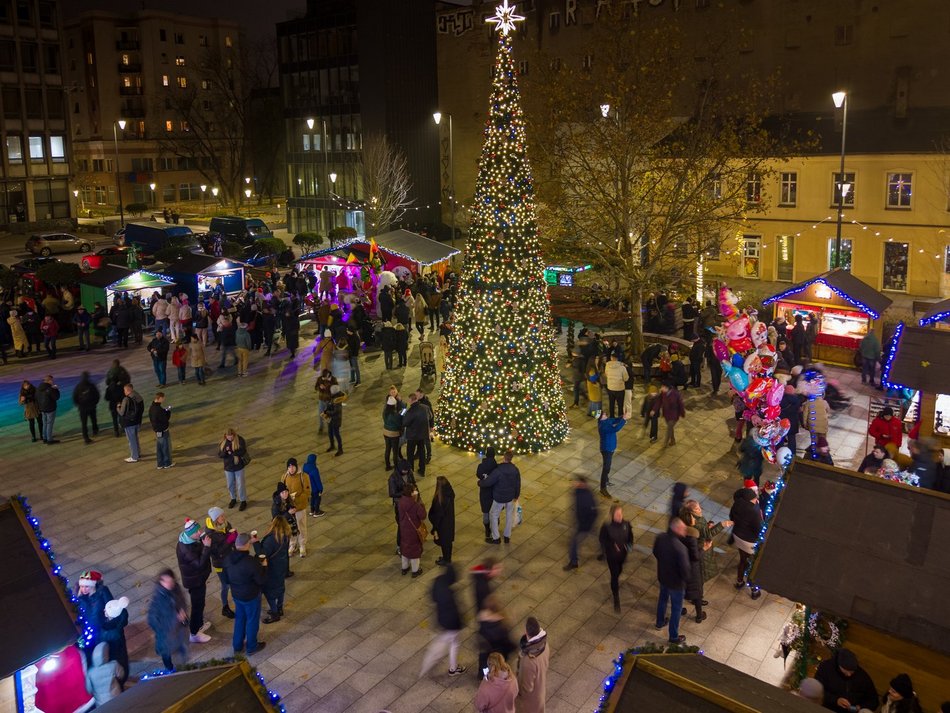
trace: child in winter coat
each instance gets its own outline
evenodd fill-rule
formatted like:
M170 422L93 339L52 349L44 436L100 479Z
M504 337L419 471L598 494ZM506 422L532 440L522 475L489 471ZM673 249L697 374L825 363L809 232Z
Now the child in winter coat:
M172 355L172 359L173 365L177 367L178 379L180 384L185 384L188 351L183 342L178 342L178 343Z
M593 364L589 364L587 371L587 393L589 401L588 415L599 418L602 408L602 393L600 381L600 376L596 368Z
M649 426L649 435L651 444L658 439L658 429L659 409L654 408L657 404L660 395L656 386L651 384L648 389L647 393L644 397L641 406L640 413L643 420L643 429L646 430Z
M314 517L322 517L326 513L320 508L323 491L323 486L317 462L317 455L311 452L308 456L302 470L309 478L311 489L310 504L310 514Z
M96 645L91 657L91 662L87 669L86 676L86 684L87 692L94 697L97 708L103 705L117 696L123 691L120 682L124 675L124 671L121 665L115 661L109 661L109 644L104 641Z

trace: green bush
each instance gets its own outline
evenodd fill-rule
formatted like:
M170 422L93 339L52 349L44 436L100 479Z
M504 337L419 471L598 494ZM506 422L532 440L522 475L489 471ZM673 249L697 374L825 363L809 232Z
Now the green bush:
M143 213L147 211L149 207L147 203L141 202L135 203L130 203L125 206L125 211L133 215L138 216L142 215Z
M79 265L75 263L55 262L50 262L39 267L36 273L37 278L42 281L57 286L63 286L73 284L78 282L81 276L81 269Z
M357 237L357 232L354 228L347 226L340 226L330 230L328 235L331 243L334 243L352 239Z
M299 246L304 254L314 251L319 246L325 241L322 235L312 231L305 231L294 236L293 240L293 244Z
M223 241L222 246L222 253L223 257L234 259L242 259L244 255L244 249L242 245L235 241Z

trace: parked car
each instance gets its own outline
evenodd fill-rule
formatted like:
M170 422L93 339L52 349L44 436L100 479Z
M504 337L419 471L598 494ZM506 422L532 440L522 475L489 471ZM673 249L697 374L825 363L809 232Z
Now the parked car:
M128 247L111 246L99 250L94 254L82 256L80 263L81 267L84 271L94 270L106 264L125 266L128 260L127 255L128 251ZM156 261L154 257L140 252L138 256L138 261L141 266L146 266L153 265Z
M280 253L274 253L266 250L256 241L245 248L242 261L254 267L268 266L274 259L279 266L284 267L292 265L295 259L295 255L292 249L288 247Z
M237 216L218 216L212 218L209 227L209 232L225 235L225 239L237 242L243 245L248 245L257 239L274 237L272 230L259 218L245 218Z
M42 265L52 262L59 262L59 258L49 257L37 257L20 261L11 265L9 268L21 274L35 273Z
M73 252L89 252L95 247L91 240L66 233L49 232L49 233L34 234L26 241L25 248L30 254L48 256L54 253Z
M201 248L194 239L193 233L190 227L149 221L129 222L125 227L114 235L114 243L118 246L123 246L127 244L134 244L148 253L154 253L164 248L178 246L191 246L193 252L200 252Z

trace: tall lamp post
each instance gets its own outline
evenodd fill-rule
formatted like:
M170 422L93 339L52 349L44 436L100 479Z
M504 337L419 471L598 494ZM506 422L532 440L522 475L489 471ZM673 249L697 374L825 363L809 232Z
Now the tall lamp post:
M314 201L313 205L314 209L314 218L316 218L316 198L318 187L318 183L316 179L315 156L315 148L313 138L313 134L308 134L308 150L310 154L309 159L310 176L313 182L312 194ZM315 119L311 118L307 118L306 123L308 131L312 131L315 124ZM307 212L307 229L311 229L310 209ZM316 219L313 224L316 225Z
M842 225L844 202L846 193L845 170L846 133L847 115L847 93L843 91L836 91L832 96L835 107L842 109L842 124L840 158L840 168L838 186L838 203L835 248L835 254L834 267L841 267L842 261Z
M454 154L453 127L452 114L445 114L448 118L448 150L449 172L449 185L448 196L450 204L451 216L451 243L453 250L455 247L456 231L455 224L456 226L455 214L456 208L454 178ZM437 111L433 114L433 118L437 126L440 125L443 114Z
M206 195L207 185L201 183L200 188L202 196L202 207L204 211L206 207Z
M216 208L217 206L217 199L219 191L219 188L215 187L212 187L211 191L214 199L215 205Z
M244 192L245 195L247 200L248 210L248 214L250 217L251 212L250 207L250 199L252 194L252 190L251 188L247 188Z
M121 189L121 185L119 165L119 157L117 133L117 128L124 131L126 124L126 120L121 119L113 123L114 142L115 154L115 166L116 178L117 194L120 216L120 227L124 227L124 209Z

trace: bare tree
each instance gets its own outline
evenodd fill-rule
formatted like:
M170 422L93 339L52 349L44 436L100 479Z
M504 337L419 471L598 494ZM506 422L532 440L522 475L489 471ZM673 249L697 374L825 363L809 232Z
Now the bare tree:
M547 252L558 258L594 264L617 299L629 301L631 341L638 352L642 344L642 303L646 292L690 279L705 254L719 251L749 213L763 210L764 197L758 188L784 150L783 142L764 128L771 83L747 79L731 81L710 62L695 82L688 79L696 70L688 64L671 28L661 33L640 30L636 24L619 21L601 24L592 41L593 67L590 71L552 64L541 86L529 87L529 116L542 160L539 184L539 221L545 232ZM717 57L717 50L711 47L704 56Z
M406 155L383 135L371 135L364 140L362 155L362 179L364 200L362 206L366 222L366 230L368 236L386 232L392 224L397 222L402 218L411 202L408 198L412 185L407 166Z

